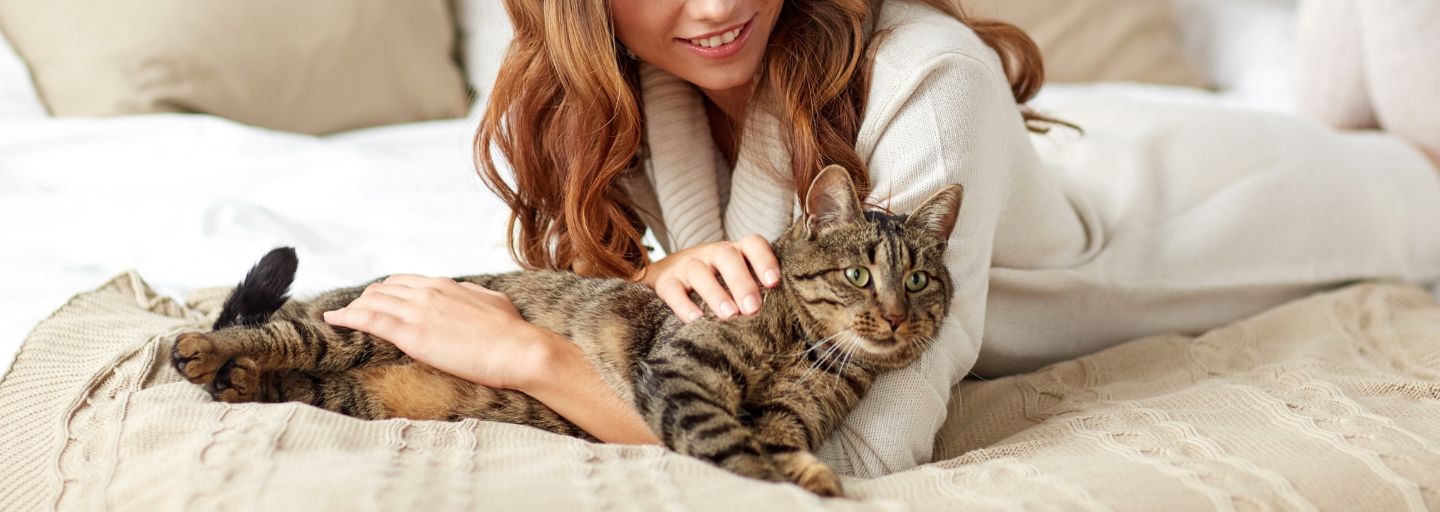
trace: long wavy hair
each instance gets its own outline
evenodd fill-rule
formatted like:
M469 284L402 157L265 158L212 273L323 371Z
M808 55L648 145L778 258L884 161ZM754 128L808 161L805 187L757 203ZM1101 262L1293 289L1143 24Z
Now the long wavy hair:
M644 137L637 62L624 56L615 38L607 0L504 0L514 31L474 142L478 170L486 184L511 208L508 243L514 259L525 268L563 269L591 276L632 277L649 263L642 241L644 226L616 180L637 166ZM794 183L809 183L825 165L845 166L862 194L869 194L868 171L855 149L870 79L871 49L881 35L871 30L882 0L785 0L770 38L757 85L775 98ZM910 0L922 2L967 24L999 55L1028 128L1043 132L1045 119L1022 106L1039 91L1045 74L1037 45L1017 27L1002 22L970 18L954 0ZM511 168L511 180L502 176L493 151L498 151Z

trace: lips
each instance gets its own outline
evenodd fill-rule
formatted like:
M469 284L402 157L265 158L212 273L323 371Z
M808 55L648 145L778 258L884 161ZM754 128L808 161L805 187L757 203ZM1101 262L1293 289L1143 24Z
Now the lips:
M713 35L708 38L704 38L690 39L689 41L692 45L707 48L713 48L722 46L724 44L732 43L742 31L745 25L742 25L717 35Z
M701 57L715 59L727 58L739 53L749 38L754 19L754 17L742 24L719 31L688 39L676 38L674 42Z

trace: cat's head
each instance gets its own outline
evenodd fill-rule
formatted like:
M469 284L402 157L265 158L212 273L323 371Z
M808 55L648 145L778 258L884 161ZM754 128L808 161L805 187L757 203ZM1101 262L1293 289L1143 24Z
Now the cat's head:
M776 246L788 294L812 344L823 344L814 350L848 355L851 361L864 363L878 369L900 368L914 361L935 340L952 300L953 284L943 258L962 201L963 187L949 184L906 215L864 210L848 173L839 166L829 166L819 174L805 192L805 216L790 227Z

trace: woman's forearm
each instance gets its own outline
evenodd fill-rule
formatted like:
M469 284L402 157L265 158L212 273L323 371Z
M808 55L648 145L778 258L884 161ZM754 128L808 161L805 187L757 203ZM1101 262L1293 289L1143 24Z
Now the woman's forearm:
M601 441L608 443L629 444L660 444L659 439L654 435L631 403L624 400L604 381L596 368L586 359L577 346L553 332L538 328L540 340L548 346L543 361L527 381L519 384L518 390L538 400Z

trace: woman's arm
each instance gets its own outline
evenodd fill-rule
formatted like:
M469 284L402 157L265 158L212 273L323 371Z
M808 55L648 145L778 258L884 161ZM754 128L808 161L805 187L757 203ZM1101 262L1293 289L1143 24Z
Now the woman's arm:
M634 407L622 399L604 380L572 342L524 320L506 295L469 283L410 275L396 275L367 288L362 296L344 308L324 314L328 323L370 333L389 341L416 360L481 386L520 391L538 400L603 442L659 444Z
M645 423L633 404L625 401L604 381L594 366L583 355L577 346L555 333L536 327L537 333L536 343L546 347L536 366L528 374L527 378L518 383L516 389L538 400L598 439L607 443L630 444L660 444L659 440Z

